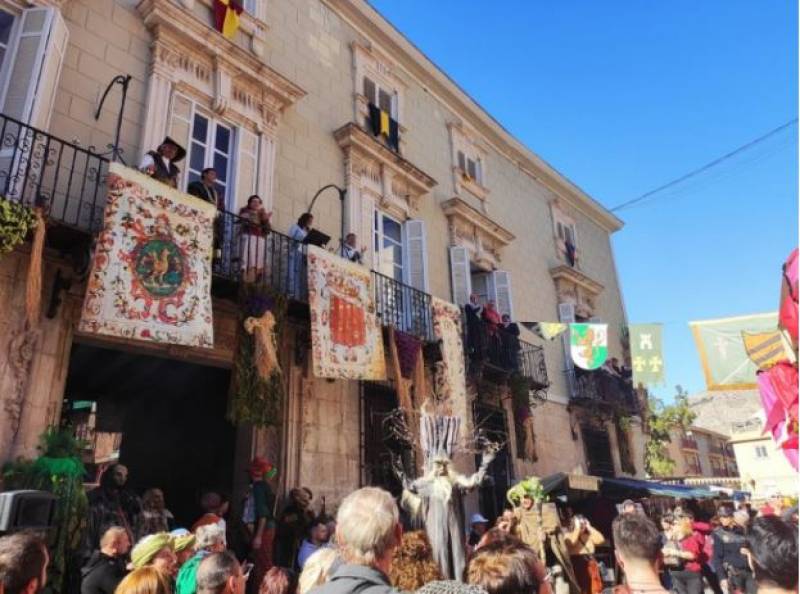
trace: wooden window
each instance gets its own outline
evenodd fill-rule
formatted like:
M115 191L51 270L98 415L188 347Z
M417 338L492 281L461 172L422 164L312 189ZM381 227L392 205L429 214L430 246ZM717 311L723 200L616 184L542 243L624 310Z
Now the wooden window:
M377 82L365 76L363 82L363 93L369 102L390 114L390 117L396 120L398 119L398 103L396 90L383 87Z
M234 129L230 126L196 111L193 117L189 152L187 184L199 180L203 169L213 167L217 172L216 189L228 209L233 209L235 202L233 191L232 168L234 140Z

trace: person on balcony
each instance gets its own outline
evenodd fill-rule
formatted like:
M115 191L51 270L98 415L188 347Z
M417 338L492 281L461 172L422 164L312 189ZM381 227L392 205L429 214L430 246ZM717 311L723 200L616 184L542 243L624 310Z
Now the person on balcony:
M187 188L187 193L215 205L218 210L224 210L224 203L216 188L217 172L213 167L209 167L202 170L200 180L196 180L190 183Z
M358 264L362 264L363 255L367 248L363 246L359 249L357 246L357 237L355 233L348 233L340 252L341 257Z
M174 164L181 161L186 155L186 150L179 144L168 136L167 136L155 151L150 151L145 154L139 165L140 170L153 178L174 188L177 188L177 181L181 170Z
M245 273L245 282L253 283L259 280L264 268L266 257L266 237L271 230L270 220L272 213L264 210L260 196L254 194L249 197L246 206L239 210L239 215L241 219L241 254L242 268Z
M218 217L219 211L224 211L224 199L219 194L216 187L217 173L213 167L209 167L202 170L200 180L196 180L190 183L187 188L187 193L212 204L216 207L218 211L214 226L213 246L214 248L214 258L218 260L221 256L222 248L222 241L224 230L224 224L222 219Z
M500 315L496 308L494 300L488 300L482 311L482 319L486 325L487 332L491 336L496 336L499 328L502 324L502 320Z
M467 347L469 356L474 359L479 359L483 356L482 341L482 324L481 320L482 316L483 308L480 304L477 294L472 293L469 298L469 302L464 305L466 321L467 341Z
M303 278L301 268L303 260L303 251L302 244L312 227L313 221L313 215L307 211L299 217L297 222L290 227L288 234L291 239L298 242L297 249L289 249L289 291L291 295L296 296L300 295L300 290Z
M512 322L509 314L502 314L501 336L504 355L506 359L507 368L514 371L518 370L521 346L520 345L520 328L516 323Z

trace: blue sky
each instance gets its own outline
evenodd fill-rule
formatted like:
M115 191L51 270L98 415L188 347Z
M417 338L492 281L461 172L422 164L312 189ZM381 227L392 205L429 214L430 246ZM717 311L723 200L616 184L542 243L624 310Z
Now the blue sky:
M607 207L613 207L699 167L797 116L797 7L795 1L685 0L658 2L608 0L469 2L446 0L370 0L375 7L521 141ZM796 125L731 161L640 206L617 212L627 226L614 237L613 244L630 322L664 322L667 385L655 393L668 398L679 383L691 393L704 389L704 382L687 321L776 310L782 262L797 242L797 129Z

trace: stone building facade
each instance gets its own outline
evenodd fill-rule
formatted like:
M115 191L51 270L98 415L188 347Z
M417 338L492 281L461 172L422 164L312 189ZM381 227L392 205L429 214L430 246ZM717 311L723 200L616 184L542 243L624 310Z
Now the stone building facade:
M685 431L674 431L668 448L669 456L676 464L671 474L675 477L702 477L725 478L738 478L739 474L737 468L733 448L728 442L730 436L694 424Z
M179 185L182 189L208 165L224 172L221 183L227 211L237 212L251 194L258 194L272 213L273 229L284 232L299 217L318 189L333 182L348 191L341 205L333 192L321 196L314 209L315 227L338 239L340 222L366 247L365 264L406 289L464 304L471 291L494 301L517 321L594 320L608 324L610 356L626 361L625 312L610 239L623 223L510 134L364 0L247 0L235 38L227 40L213 28L213 0L0 0L5 53L0 54L0 112L97 155L115 141L120 87L114 86L98 119L94 116L105 88L116 75L131 75L118 143L125 161L133 166L167 134L188 148ZM24 337L20 325L29 243L0 260L0 397L19 412L18 426L0 425L0 459L33 455L40 431L65 419L62 404L91 389L69 375L89 373L75 361L118 351L139 375L138 356L198 366L186 376L233 368L237 331L237 302L215 293L215 348L210 351L129 343L81 335L75 328L86 284L70 248L88 243L90 232L47 243L43 296L49 311L38 335ZM314 379L309 366L306 319L292 319L280 345L287 383L282 419L275 430L220 426L232 458L228 488L241 490L246 460L257 451L277 460L281 470L279 492L301 483L333 503L356 486L375 481L375 460L371 460L370 417L381 397L391 406L393 385L367 386L358 382ZM467 411L487 416L508 442L499 488L524 476L568 472L643 476L644 437L637 416L623 426L598 413L608 401L623 401L627 411L639 404L637 394L604 390L574 372L562 341L543 342L523 329L523 338L544 362L547 380L536 386L532 417L538 459L520 458L506 373L469 375ZM102 199L77 210L55 191L51 197L51 228L58 227L57 206L71 229L89 226L102 212ZM369 131L369 104L383 108L397 124L399 143L394 147ZM465 472L475 463L465 454L457 462ZM79 163L72 168L84 175L89 166ZM475 417L466 420L467 432L475 427ZM125 461L126 445L123 433L120 456Z

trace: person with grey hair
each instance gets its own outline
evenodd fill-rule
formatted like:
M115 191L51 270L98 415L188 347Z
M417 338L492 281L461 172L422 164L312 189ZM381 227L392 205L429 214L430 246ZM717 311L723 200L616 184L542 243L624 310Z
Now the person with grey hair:
M195 554L182 565L177 576L175 594L194 594L197 590L197 578L198 568L203 560L210 555L223 552L226 548L225 531L219 523L200 525L195 532Z
M210 555L203 559L197 570L197 594L244 594L246 581L248 576L243 572L242 567L233 554L229 552L218 552Z
M337 513L337 542L343 564L338 567L327 583L311 590L311 594L398 594L397 590L390 585L387 575L390 569L394 550L400 543L402 536L402 527L399 521L399 511L392 495L383 489L372 487L365 487L350 494L343 501Z

